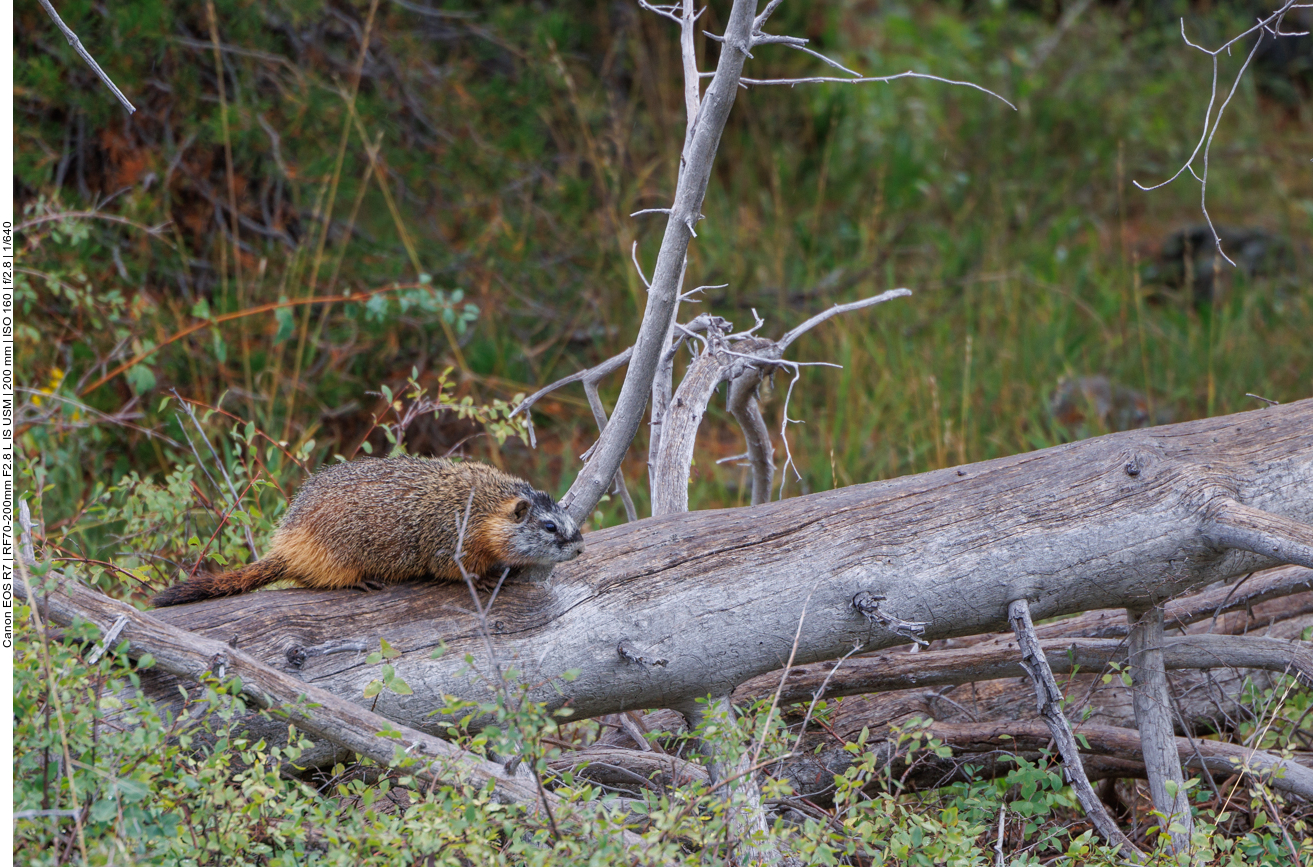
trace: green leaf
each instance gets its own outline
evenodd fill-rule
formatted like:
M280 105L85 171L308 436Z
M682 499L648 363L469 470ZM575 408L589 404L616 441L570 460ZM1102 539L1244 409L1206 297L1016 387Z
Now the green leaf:
M154 389L156 385L156 378L152 370L146 364L139 364L126 371L124 375L129 385L137 395L144 394Z
M106 798L97 800L93 803L89 812L90 821L99 823L108 822L116 816L118 811L116 800L112 798Z
M365 302L366 320L369 321L380 322L387 318L390 305L390 301L386 293L380 293L372 296Z
M290 307L281 307L274 310L278 327L274 339L275 344L279 344L287 340L295 330L295 321L293 313ZM279 301L283 303L287 300L286 296L280 296Z

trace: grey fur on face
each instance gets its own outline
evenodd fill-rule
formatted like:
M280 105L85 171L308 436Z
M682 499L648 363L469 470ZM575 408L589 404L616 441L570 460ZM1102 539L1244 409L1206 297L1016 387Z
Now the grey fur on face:
M568 562L583 553L584 547L582 535L575 521L545 493L534 490L527 496L528 506L522 522L522 531L515 534L512 543L522 555L550 563Z

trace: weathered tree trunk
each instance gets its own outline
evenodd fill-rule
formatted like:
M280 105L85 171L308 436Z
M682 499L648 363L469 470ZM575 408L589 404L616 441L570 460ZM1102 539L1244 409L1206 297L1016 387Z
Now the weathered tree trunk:
M853 609L853 596L865 590L893 617L924 622L928 639L970 635L1005 629L1009 601L1027 598L1037 619L1101 608L1135 606L1288 560L1301 563L1313 534L1313 402L1309 400L1225 417L1112 435L1027 454L742 509L679 514L590 533L586 555L558 568L548 583L504 587L488 617L486 638L463 585L413 585L372 592L270 591L158 611L160 619L223 641L346 698L357 699L377 671L364 658L384 638L404 653L392 662L415 695L380 695L377 712L406 725L433 732L441 722L430 714L446 694L483 699L489 688L479 678L512 663L534 698L584 717L637 708L687 708L704 695L727 695L736 685L785 663L806 608L796 654L799 665L842 656L857 643L869 651L906 642L904 637ZM567 684L559 676L572 668L580 674ZM431 660L432 650L445 643L446 655Z

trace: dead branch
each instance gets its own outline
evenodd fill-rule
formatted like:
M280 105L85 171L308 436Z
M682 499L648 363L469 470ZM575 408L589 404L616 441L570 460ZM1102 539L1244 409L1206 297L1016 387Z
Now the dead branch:
M669 325L674 321L687 250L700 214L716 150L729 112L736 98L756 7L756 0L735 0L725 29L726 47L721 51L717 71L701 100L683 151L675 195L651 283L647 304L615 410L593 453L561 501L580 524L591 513L615 475L637 431L657 373L659 361L668 344Z
M633 351L631 347L597 365L562 378L546 386L524 399L509 414L510 418L522 412L526 412L526 418L532 419L527 413L537 401L550 393L575 382L590 382L594 384L627 363ZM530 446L536 448L536 441L530 421Z
M879 304L900 297L909 297L912 293L908 289L901 288L887 291L878 295L858 301L844 304L838 304L810 318L785 334L778 342L781 352L786 349L801 336L834 316L854 311Z
M1170 839L1173 852L1180 854L1189 850L1193 825L1188 792L1184 786L1184 775L1175 750L1173 716L1164 660L1163 612L1158 606L1152 606L1141 611L1128 610L1129 635L1128 659L1132 682L1132 700L1154 807L1162 816L1162 829Z
M840 702L829 718L829 726L841 738L854 738L864 727L876 732L920 716L945 721L1009 720L1029 717L1033 696L1023 679L1002 678L939 686L925 685L880 693L851 695ZM1205 667L1172 669L1169 679L1182 733L1210 734L1239 731L1246 722L1254 722L1253 711L1245 706L1248 690L1273 688L1287 669L1234 667L1220 664ZM1072 718L1122 727L1136 727L1133 702L1123 663L1113 660L1105 668L1092 665L1064 676L1063 684L1070 703L1064 708ZM1246 624L1243 618L1230 619L1218 625L1240 634L1215 636L1223 644L1233 638L1265 638L1256 645L1242 645L1242 649L1259 651L1254 656L1263 657L1263 649L1297 648L1301 652L1309 648L1298 639L1313 620L1309 614L1268 625L1267 621ZM879 654L898 658L927 656L932 667L939 651L910 654L906 652ZM1003 651L1015 643L1013 636L1000 637L975 648L994 645ZM1205 642L1214 641L1202 632L1187 637ZM1275 600L1265 605L1278 607L1284 600ZM847 662L836 672L836 678L843 675ZM829 662L806 669L832 667ZM1164 653L1173 657L1179 650L1169 650ZM1235 661L1251 656L1247 651Z
M688 486L696 435L711 398L720 383L731 381L730 408L744 430L753 472L753 504L768 500L773 468L773 449L754 395L763 375L782 365L797 369L801 363L782 359L786 348L805 332L840 313L865 308L911 294L907 289L897 289L857 302L836 306L813 317L775 341L746 334L730 344L732 324L715 317L708 318L700 335L705 348L692 362L662 419L660 441L652 471L653 516L677 514L688 510ZM676 330L692 337L693 331L676 326Z
M83 45L75 33L63 21L49 0L39 0L40 4L64 35L68 42L91 68L114 95L129 114L133 114L137 110L104 71Z
M1025 679L1009 677L938 688L931 684L871 695L853 695L830 706L826 727L807 732L781 772L801 792L815 786L818 773L843 774L854 758L843 745L868 732L868 748L889 762L905 747L903 732L919 728L918 720L992 725L1003 731L1032 715L1035 698ZM1235 737L1248 725L1264 726L1263 711L1251 708L1252 692L1280 688L1279 695L1289 695L1292 685L1275 679L1285 672L1220 666L1193 670L1177 669L1169 678L1180 727L1177 733L1194 740ZM1090 724L1136 729L1132 692L1123 667L1100 668L1097 659L1086 660L1094 664L1062 679L1067 717ZM1050 740L1046 734L1042 742L1013 748L1003 743L1003 753L961 742L949 743L958 754L939 762L923 752L891 771L912 788L932 788L956 781L994 777L1016 768L1004 758L1004 752L1016 752L1034 762L1043 759L1040 750ZM1309 644L1300 640L1313 620L1313 612L1281 621L1281 606L1300 609L1304 595L1267 601L1248 617L1239 614L1197 624L1193 629L1222 628L1235 635L1221 636L1199 633L1188 638L1202 640L1200 647L1214 647L1212 640L1259 639L1253 650L1294 648L1300 656L1309 652ZM1148 777L1143 764L1110 757L1087 756L1086 767L1091 780L1112 777ZM923 658L936 670L935 660L942 651L911 653L903 651L879 654L902 666ZM970 649L993 645L1015 656L1014 638L1000 636ZM832 663L804 667L789 676L817 677L813 671L831 669ZM1308 731L1306 725L1293 734L1308 749ZM1301 753L1296 760L1313 767L1313 754ZM1069 665L1066 655L1048 651L1046 655ZM648 727L655 726L662 712L653 712ZM852 660L840 666L835 678L842 675ZM801 714L800 708L790 715L795 722ZM1166 658L1173 655L1170 638Z
M742 374L731 381L727 408L742 430L747 448L746 457L752 472L751 505L758 505L770 501L774 468L774 450L758 399L758 393L764 374L762 367L753 364Z
M1012 642L921 652L892 651L849 660L836 668L827 662L789 670L779 701L786 704L809 702L819 693L825 698L975 683L987 680L1022 677L1027 674L1017 658L1017 646ZM1196 635L1167 639L1162 647L1166 670L1230 668L1255 669L1294 674L1313 685L1313 649L1300 643L1260 637L1221 635ZM1054 673L1072 673L1078 670L1101 672L1111 663L1124 664L1128 657L1128 643L1119 639L1064 639L1041 639L1040 648ZM773 672L745 682L733 693L736 704L768 697L779 688L782 672Z
M1123 854L1137 862L1142 861L1142 854L1118 827L1093 789L1085 772L1070 725L1062 710L1062 695L1036 637L1028 603L1023 598L1012 602L1009 608L1009 617L1013 625L1021 652L1021 662L1032 680L1038 701L1038 709L1063 760L1065 778L1085 813L1108 844L1120 848Z
M1247 575L1236 583L1171 601L1165 605L1164 620L1173 628L1181 628L1206 619L1216 620L1219 616L1230 611L1251 609L1269 600L1306 592L1313 591L1313 569L1300 566L1286 566Z
M1265 38L1294 37L1308 36L1306 32L1281 32L1281 24L1287 12L1293 9L1307 7L1296 0L1286 0L1277 10L1217 48L1210 50L1192 42L1186 33L1185 18L1181 18L1181 35L1185 44L1211 57L1212 67L1211 90L1200 137L1190 156L1170 178L1157 184L1146 186L1137 181L1132 181L1141 191L1152 191L1171 183L1188 171L1200 185L1200 206L1216 244L1219 255L1234 267L1236 263L1224 251L1221 240L1208 211L1206 197L1211 145L1219 127L1225 110L1234 96L1241 80ZM1256 33L1258 37L1236 74L1224 99L1217 105L1219 75L1219 59L1224 53L1229 56L1232 48L1245 38ZM1201 158L1202 175L1194 169L1195 160Z

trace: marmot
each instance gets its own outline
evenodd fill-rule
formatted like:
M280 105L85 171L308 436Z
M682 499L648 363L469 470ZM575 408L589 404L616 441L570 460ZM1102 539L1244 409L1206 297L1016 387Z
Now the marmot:
M334 465L307 478L276 530L268 556L231 572L198 575L165 590L151 601L155 608L244 593L284 579L315 589L363 588L371 584L390 584L418 578L462 581L461 567L482 583L500 580L504 569L569 562L583 551L584 543L575 521L551 497L523 480L481 463L401 456L387 459L366 459ZM460 565L455 561L459 541Z

